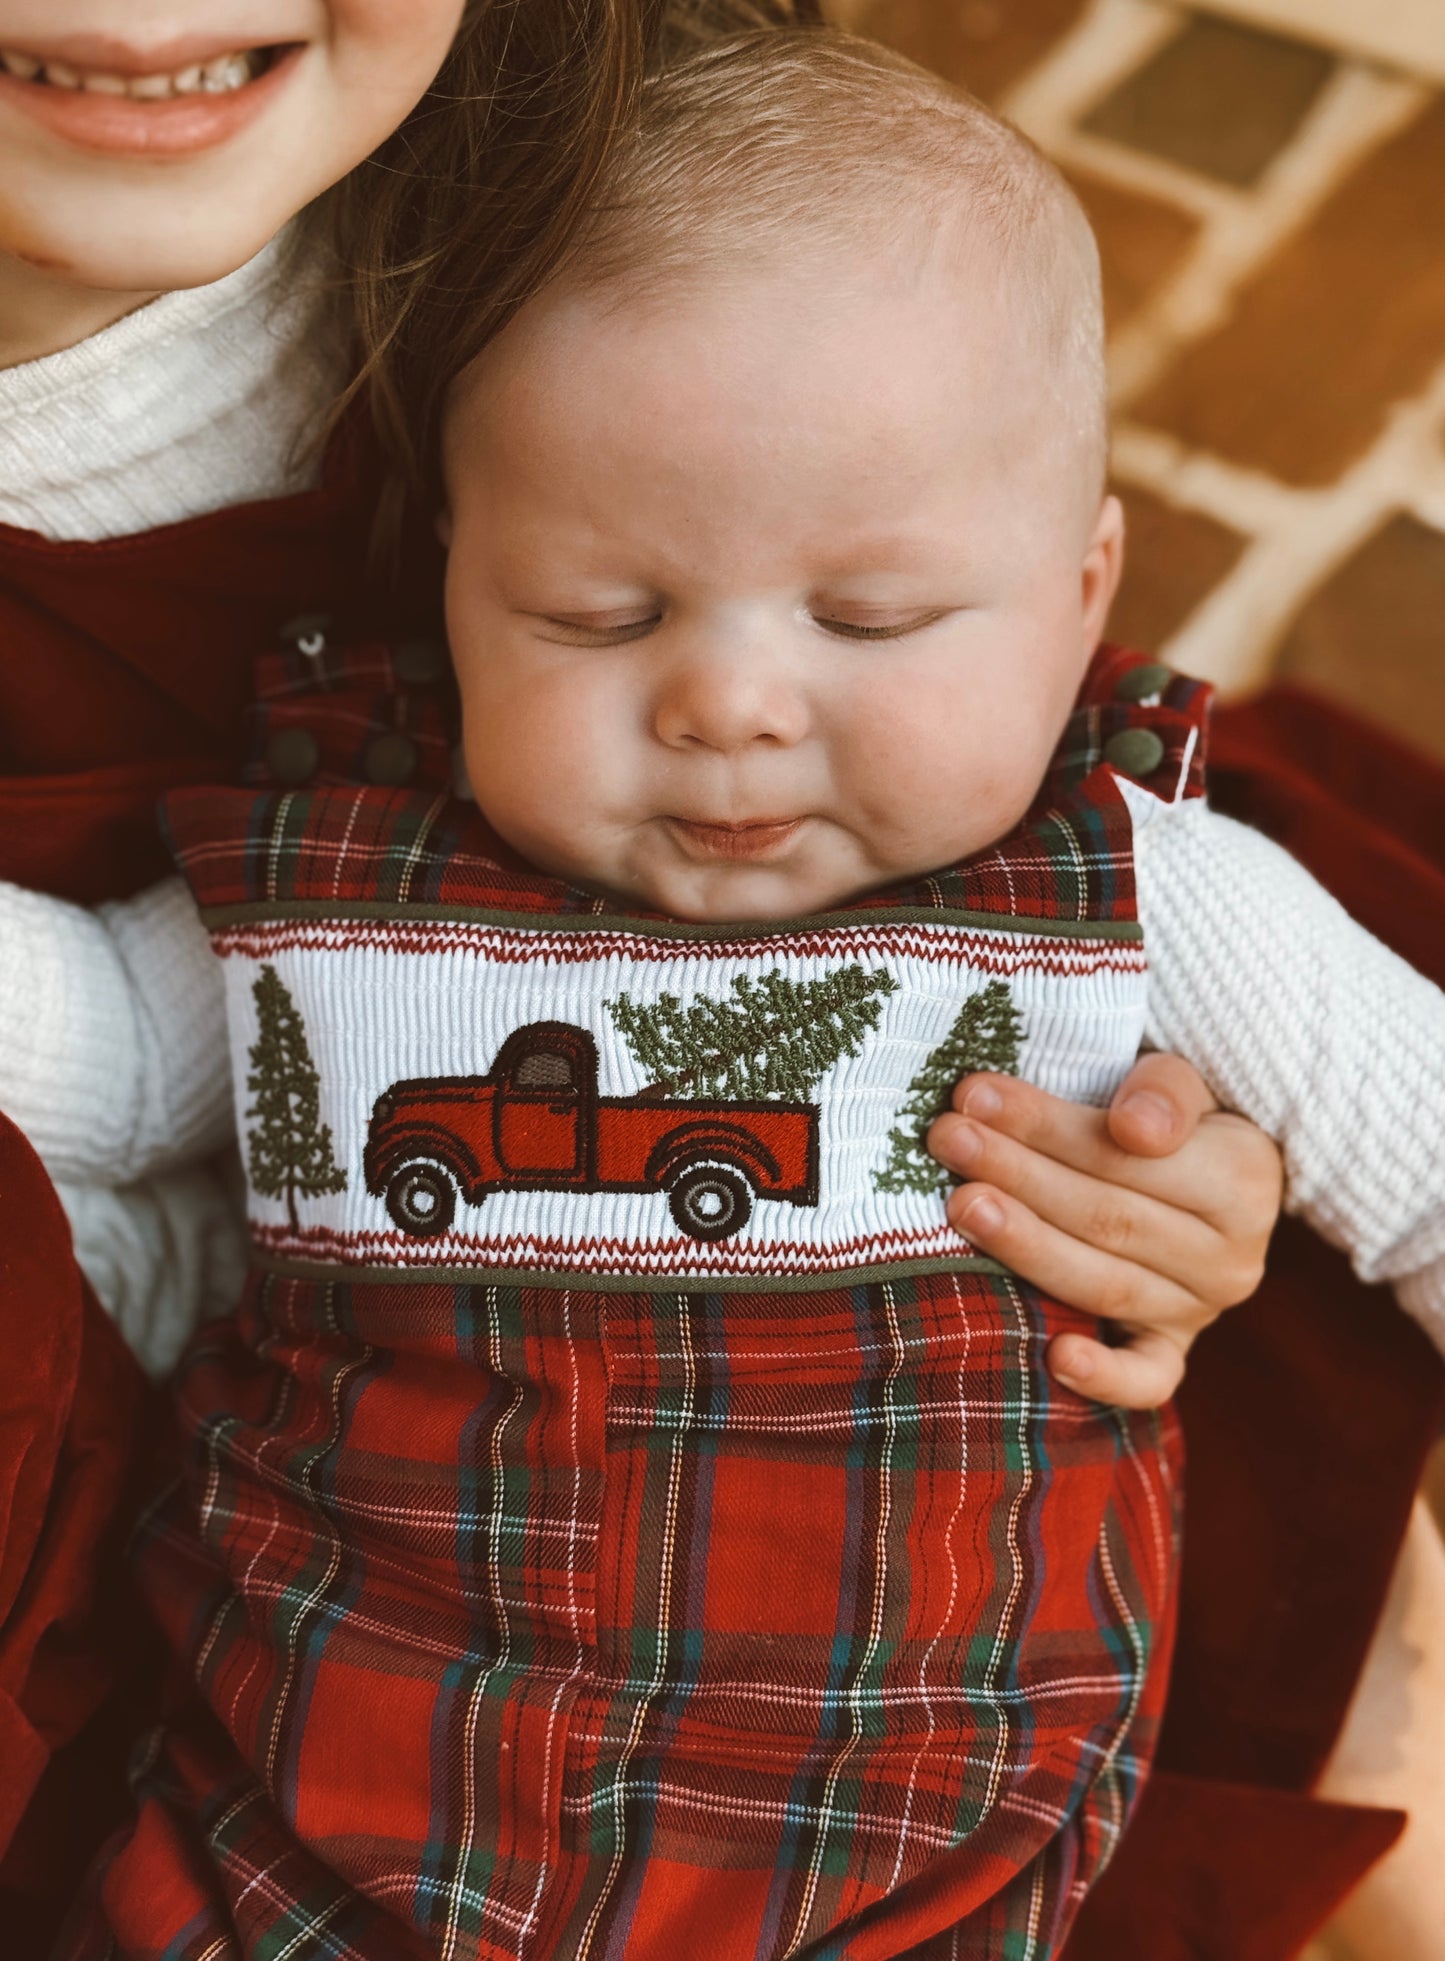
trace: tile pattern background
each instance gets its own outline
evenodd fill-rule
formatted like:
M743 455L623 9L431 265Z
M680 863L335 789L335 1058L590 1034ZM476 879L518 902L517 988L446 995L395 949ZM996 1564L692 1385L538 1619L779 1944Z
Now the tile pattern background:
M1279 676L1311 686L1445 760L1445 0L1409 0L1411 64L1366 59L1357 50L1384 44L1371 0L1281 6L1276 0L834 0L834 14L970 88L1020 124L1067 172L1097 229L1104 267L1115 419L1114 477L1130 518L1130 564L1111 630L1240 696ZM1429 1479L1437 1515L1445 1521L1445 1449ZM1350 1961L1345 1946L1326 1937L1304 1961ZM1299 38L1276 30L1280 14L1300 22ZM1426 17L1438 7L1438 42Z
M1238 695L1284 676L1322 690L1445 761L1445 102L1438 79L1360 58L1374 0L1332 0L1313 39L1294 38L1247 19L1249 0L1189 5L1170 0L839 0L835 12L990 100L1030 133L1068 172L1099 233L1105 269L1116 424L1115 478L1131 519L1131 561L1113 629ZM1445 68L1445 0L1440 0L1440 62Z

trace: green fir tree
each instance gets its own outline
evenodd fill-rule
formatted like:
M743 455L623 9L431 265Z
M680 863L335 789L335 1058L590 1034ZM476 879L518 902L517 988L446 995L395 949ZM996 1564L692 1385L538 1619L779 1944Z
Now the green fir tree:
M247 1089L255 1099L245 1114L255 1122L247 1132L251 1185L261 1195L285 1199L291 1228L298 1228L296 1196L315 1197L346 1189L346 1174L334 1160L330 1127L319 1120L319 1078L309 1050L303 1018L273 965L265 964L252 988L258 1017L258 1038L250 1050Z
M757 978L736 976L727 998L701 997L685 1007L670 993L653 1004L640 1005L626 995L608 1003L609 1012L642 1069L653 1079L644 1093L744 1101L767 1099L806 1100L828 1069L839 1059L856 1054L878 1022L883 998L895 991L898 983L883 969L866 970L854 963L816 980L792 981L778 968Z
M923 1139L934 1120L947 1106L954 1085L963 1076L978 1071L1017 1074L1023 1024L1006 983L995 979L966 1002L944 1041L931 1051L912 1083L889 1140L890 1152L885 1166L875 1174L874 1184L880 1192L931 1192L945 1188L954 1181L928 1153Z

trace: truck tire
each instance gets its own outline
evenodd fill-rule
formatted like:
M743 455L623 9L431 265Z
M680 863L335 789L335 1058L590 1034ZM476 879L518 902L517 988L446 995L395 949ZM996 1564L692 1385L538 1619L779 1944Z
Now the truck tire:
M669 1191L669 1204L673 1219L683 1233L698 1241L717 1241L734 1235L747 1223L752 1211L753 1192L744 1174L730 1166L713 1162L689 1166L678 1176Z
M417 1238L434 1238L445 1232L451 1224L456 1210L457 1191L452 1179L439 1166L422 1162L405 1165L392 1176L386 1189L386 1206L391 1219L404 1233Z

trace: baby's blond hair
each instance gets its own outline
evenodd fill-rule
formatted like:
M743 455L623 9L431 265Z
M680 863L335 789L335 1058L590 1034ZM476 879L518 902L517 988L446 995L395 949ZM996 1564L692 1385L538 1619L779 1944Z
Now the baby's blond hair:
M1103 323L1098 253L1087 218L1058 170L1024 136L978 101L883 46L839 30L817 28L730 36L689 54L647 82L638 127L619 143L559 272L562 283L594 291L615 286L623 297L796 249L801 234L853 256L895 242L955 241L967 277L967 247L981 244L1002 270L1021 336L1034 343L1059 427L1074 437L1096 484L1102 484L1107 443Z

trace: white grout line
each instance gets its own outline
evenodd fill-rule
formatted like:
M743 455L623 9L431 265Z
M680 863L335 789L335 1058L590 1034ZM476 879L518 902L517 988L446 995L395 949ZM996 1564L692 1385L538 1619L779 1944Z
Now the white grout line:
M1330 77L1296 135L1250 189L1242 190L1078 129L1080 117L1183 27L1185 16L1151 0L1097 0L1079 24L1007 98L1003 108L1056 159L1187 211L1200 221L1200 233L1184 262L1110 343L1110 376L1115 406L1126 410L1186 347L1227 320L1239 288L1288 238L1305 227L1332 191L1375 150L1420 114L1434 96L1424 84L1344 61ZM1341 480L1320 490L1300 490L1217 457L1191 451L1164 434L1122 420L1113 444L1116 475L1246 535L1247 549L1162 650L1172 661L1234 693L1262 685L1280 641L1305 600L1395 511L1418 503L1422 481L1432 485L1431 507L1445 511L1445 463L1434 443L1445 406L1444 372L1417 401L1398 406L1377 443Z
M1363 58L1430 75L1445 82L1445 39L1440 31L1439 0L1373 0L1368 6L1360 0L1197 0L1197 4L1241 18L1260 28L1350 50Z
M1188 17L1171 6L1154 5L1154 0L1093 0L1085 13L1053 46L1045 57L1007 91L998 104L1000 111L1021 126L1040 146L1052 151L1056 143L1071 132L1079 118L1185 28Z
M1255 194L1209 178L1176 163L1084 129L1068 130L1043 145L1058 162L1176 207L1205 224L1229 220L1253 203Z
M1186 260L1116 337L1110 353L1111 381L1120 407L1137 398L1177 357L1182 348L1219 326L1228 316L1239 288L1288 238L1302 230L1331 193L1373 151L1422 113L1433 97L1425 87L1358 67L1344 67L1333 77L1293 143L1275 161L1251 197L1218 202ZM1154 190L1140 171L1139 188Z
M1435 94L1425 83L1342 60L1291 141L1250 189L1240 189L1078 128L1087 111L1185 28L1189 15L1164 0L1094 0L1080 20L1005 97L999 106L1056 160L1194 215L1201 230L1184 262L1110 343L1111 388L1117 408L1126 409L1185 348L1226 320L1241 285L1290 237L1305 227L1331 192L1373 152L1422 113ZM1115 475L1244 534L1249 541L1236 566L1204 599L1161 651L1183 668L1237 694L1263 684L1280 641L1307 598L1394 512L1407 511L1445 531L1445 453L1439 445L1445 414L1445 367L1418 397L1395 407L1377 443L1338 482L1307 491L1186 447L1161 432L1122 419L1114 438ZM858 17L864 0L835 1L835 11Z
M1445 457L1437 453L1423 467L1420 481L1413 485L1405 508L1422 523L1445 533Z
M1123 420L1117 423L1112 440L1113 473L1127 481L1136 482L1182 507L1196 510L1232 527L1252 534L1276 531L1290 524L1302 494L1266 474L1236 465L1208 453L1195 451L1165 433Z
M1186 451L1157 434L1124 424L1115 436L1115 472L1121 481L1138 483L1173 503L1254 535L1232 571L1205 598L1160 652L1186 671L1214 681L1226 693L1243 693L1264 684L1279 642L1304 603L1392 514L1407 509L1437 524L1445 514L1445 462L1438 444L1445 417L1445 369L1443 365L1421 395L1396 407L1375 446L1335 484L1319 490L1295 490L1214 457Z
M1040 146L1062 163L1095 173L1122 187L1172 204L1201 221L1201 233L1183 264L1115 338L1109 356L1115 403L1127 406L1176 358L1181 348L1221 324L1241 283L1293 233L1303 228L1335 187L1369 154L1421 113L1434 94L1425 84L1343 62L1324 86L1295 136L1250 189L1224 185L1171 161L1080 129L1080 120L1100 99L1181 31L1189 16L1154 0L1096 0L1079 22L1007 96L1001 105Z

